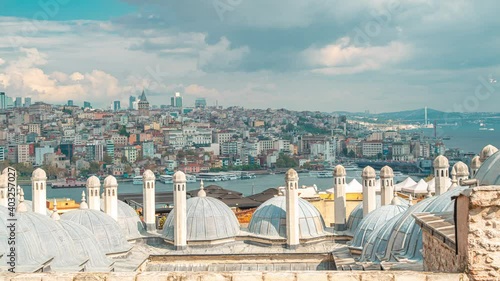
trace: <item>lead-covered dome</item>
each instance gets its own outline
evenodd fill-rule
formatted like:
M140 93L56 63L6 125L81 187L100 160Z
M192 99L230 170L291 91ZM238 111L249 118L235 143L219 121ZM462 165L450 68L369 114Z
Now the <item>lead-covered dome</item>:
M260 236L264 236L270 238L286 238L286 196L278 196L270 199L260 205L254 213L248 227L249 232ZM299 235L300 239L304 239L325 236L325 227L323 219L318 210L311 204L304 199L298 198L299 229Z
M363 218L354 233L352 242L350 245L350 247L358 249L362 249L365 245L369 236L372 232L392 218L407 210L407 206L395 204L386 205L376 209Z
M474 178L478 180L479 185L500 185L500 153L498 152L487 159L482 163Z
M112 271L112 267L114 263L109 259L106 256L92 232L83 226L74 222L67 220L58 220L58 222L68 233L72 239L76 247L77 251L81 256L85 256L89 258L89 259L85 266L86 271L99 272L103 272Z
M186 200L187 239L188 242L193 241L212 241L233 238L239 234L240 228L238 221L234 213L226 204L219 200L211 197L193 197ZM172 210L168 216L163 229L163 234L167 240L174 241L174 224L175 210Z
M381 225L370 234L367 239L360 257L360 262L379 262L381 257L385 254L385 251L393 229L396 223L399 219L404 213L403 212L398 214L392 218Z
M132 247L127 241L118 223L110 216L100 211L88 209L77 209L65 213L61 216L61 220L67 220L72 221L85 227L92 232L99 243L100 246L107 255L117 255L127 253Z
M136 211L129 205L121 200L117 200L117 221L126 239L129 241L137 239L143 237L142 233L145 231L143 223L140 218ZM101 199L101 211L105 212L104 211L104 200Z

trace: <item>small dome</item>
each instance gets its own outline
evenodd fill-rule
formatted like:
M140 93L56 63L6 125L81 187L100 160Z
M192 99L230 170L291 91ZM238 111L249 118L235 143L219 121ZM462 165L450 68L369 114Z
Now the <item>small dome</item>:
M252 233L261 236L276 238L286 238L286 196L277 196L268 200L259 206L252 216L248 229ZM319 211L310 203L303 199L298 198L299 230L299 236L301 239L319 237L325 235L324 227L325 227L323 219Z
M110 175L108 176L104 179L104 187L117 187L118 185L117 179L114 176Z
M441 156L436 157L434 161L433 162L433 167L436 168L447 168L449 167L449 163L448 159L444 156L440 155Z
M219 200L212 197L193 197L186 200L187 239L187 241L210 241L233 238L239 234L240 230L240 225L234 213L226 204ZM175 210L172 210L168 216L163 229L163 234L167 240L174 241L174 224Z
M479 184L483 186L486 185L500 185L500 153L498 152L488 158L484 162L483 161L474 178L478 180Z
M384 255L386 250L389 239L395 224L403 214L403 212L398 214L392 218L388 221L378 227L377 229L373 231L367 239L362 252L360 259L361 262L380 262L380 256Z
M380 171L380 177L383 178L393 178L394 176L393 170L392 168L388 166L384 166Z
M143 237L142 233L145 231L144 226L139 216L136 211L136 210L126 203L120 200L117 200L117 221L126 239L129 241L137 239ZM105 200L101 199L101 211L104 211L104 201Z
M143 174L143 180L146 181L152 180L156 180L156 178L154 174L151 170L147 169L149 170L145 170Z
M479 156L475 156L471 161L470 165L471 169L475 170L479 169L481 165L481 161Z
M392 218L405 211L409 206L397 205L387 205L376 209L368 214L367 216L362 219L353 236L353 240L350 246L354 248L363 248L368 238L372 232Z
M458 161L453 167L454 171L455 170L457 178L458 177L464 177L469 176L469 169L467 165L461 161Z
M481 162L482 162L486 161L489 157L496 153L498 150L495 146L491 145L486 145L482 150L480 154L480 158Z
M181 171L176 171L178 172L175 172L172 179L174 183L185 183L187 181L185 173Z
M342 177L347 175L345 174L347 174L345 169L344 166L340 165L337 165L334 169L333 171L333 175L336 177Z
M294 169L290 169L286 172L285 179L287 181L298 181L299 177L298 178L298 174Z
M65 220L60 220L58 223L61 225L63 229L67 231L74 243L77 251L79 255L88 257L89 259L86 265L86 271L99 272L104 272L111 271L114 262L108 259L93 234L93 233L83 226L71 221Z
M121 254L127 252L132 248L125 238L118 223L110 216L100 211L88 209L79 209L75 210L72 210L61 215L61 219L75 222L85 227L93 233L99 243L100 246L107 255Z
M50 267L55 271L81 271L88 258L84 256L79 255L75 244L67 232L58 222L51 219L49 217L32 212L17 213L18 223L20 230L16 233L16 237L19 241L20 236L24 236L27 245L32 245L28 248L19 250L17 246L19 258L22 255L32 257L33 255L40 256L44 255L36 252L40 249L30 247L36 244L42 245L43 253L55 258L50 263Z
M42 169L40 168L38 168L34 170L32 174L32 180L46 180L47 178L46 172Z
M370 166L366 166L363 170L362 173L362 177L365 178L374 178L376 177L376 173L374 169Z
M92 176L88 178L86 182L86 186L90 188L100 188L101 184L99 178L95 176Z

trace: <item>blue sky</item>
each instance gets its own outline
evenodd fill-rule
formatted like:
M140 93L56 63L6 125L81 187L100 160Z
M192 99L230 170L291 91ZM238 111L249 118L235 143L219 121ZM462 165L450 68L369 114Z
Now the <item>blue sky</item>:
M58 103L71 99L79 103L88 100L101 107L107 107L116 99L127 105L129 95L139 95L144 87L150 101L166 105L174 92L180 91L189 105L198 97L206 97L209 104L232 105L262 108L286 108L298 110L385 112L421 108L425 106L445 111L498 111L500 84L494 82L500 75L500 57L497 52L500 42L500 19L497 15L500 3L493 0L359 0L355 1L293 0L286 1L274 0L201 0L168 1L150 0L43 0L52 5L47 10L36 1L0 1L0 90L12 96L22 96Z

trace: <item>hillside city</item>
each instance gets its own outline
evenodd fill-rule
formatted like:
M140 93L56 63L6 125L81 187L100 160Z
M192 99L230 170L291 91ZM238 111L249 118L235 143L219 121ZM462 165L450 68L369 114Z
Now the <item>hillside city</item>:
M312 170L320 170L333 167L335 163L352 163L362 161L391 161L397 170L399 161L407 173L429 174L434 156L447 154L450 159L465 157L455 150L447 150L441 139L424 137L418 130L405 131L399 129L417 129L428 124L399 126L370 123L343 115L306 111L299 112L282 109L247 109L240 107L207 106L205 98L198 98L193 107L184 105L182 96L178 93L171 97L171 105L150 105L144 91L138 97L130 96L128 108L122 108L119 101L114 101L110 109L94 109L89 101L80 106L69 99L65 105L52 105L39 101L33 102L30 98L10 97L0 92L0 156L1 166L13 165L19 172L21 178L28 178L34 167L41 167L47 171L49 179L111 174L119 178L129 178L139 171L150 169L158 174L170 173L177 170L189 173L212 172L234 170L269 172L291 167Z

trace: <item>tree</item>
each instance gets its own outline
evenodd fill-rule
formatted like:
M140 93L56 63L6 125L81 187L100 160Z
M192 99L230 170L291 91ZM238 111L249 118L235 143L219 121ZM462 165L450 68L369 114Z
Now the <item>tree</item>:
M349 158L355 158L356 156L355 152L352 150L351 149L347 155Z
M89 172L89 173L94 174L96 174L100 169L100 164L97 162L91 162L90 165L89 170L88 168Z
M130 134L127 130L125 125L122 125L122 126L119 131L119 135L129 137L130 135Z
M111 165L113 163L113 159L110 155L106 154L104 154L103 159L103 160L106 164Z
M283 153L280 153L276 163L276 167L281 168L292 168L297 166L297 162L291 157Z

